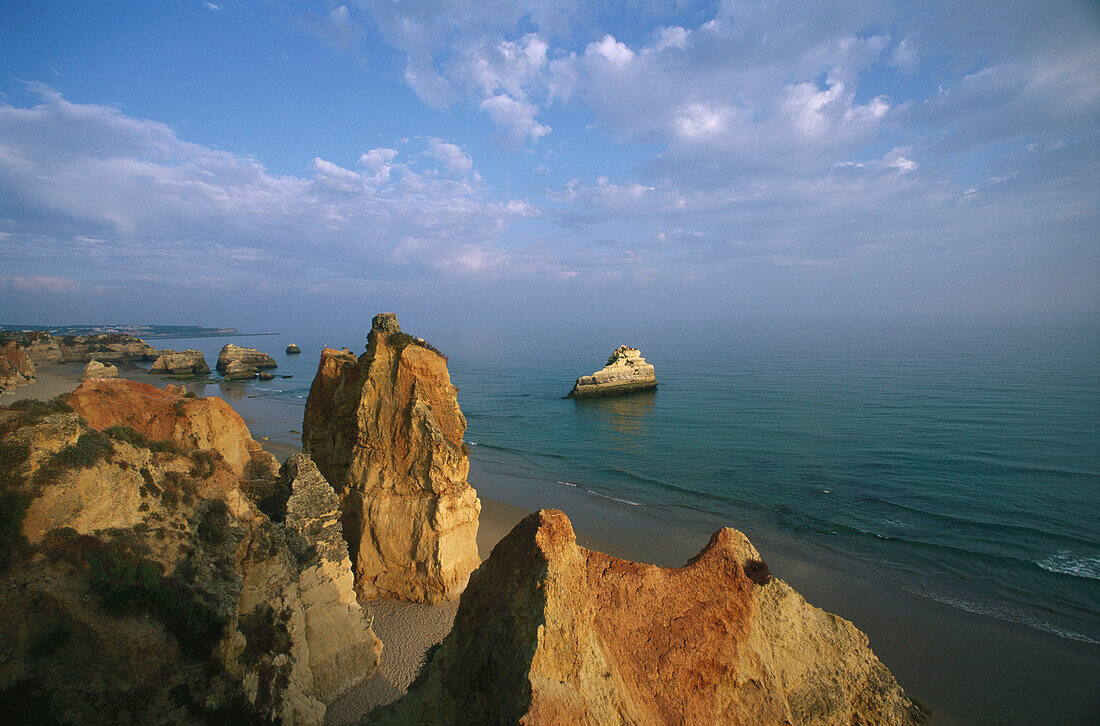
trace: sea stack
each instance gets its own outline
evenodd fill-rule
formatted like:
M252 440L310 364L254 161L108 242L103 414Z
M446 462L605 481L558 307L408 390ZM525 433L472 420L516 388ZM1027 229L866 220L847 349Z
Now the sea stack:
M374 317L365 353L357 358L346 350L324 349L307 402L302 435L303 446L341 497L344 533L354 563L356 588L363 599L393 598L430 603L453 598L464 589L470 575L480 562L475 544L481 503L467 481L469 461L463 438L467 423L457 403L457 390L451 383L445 357L421 339L402 333L395 314L385 313Z
M270 355L253 348L246 348L227 343L220 351L216 367L219 372L225 372L231 363L238 362L249 368L256 369L266 369L277 368L277 363Z
M638 349L620 345L610 356L605 367L591 375L579 377L567 397L579 398L618 395L657 388L654 366L646 362Z
M285 349L285 354L290 355L300 354L301 352L300 347L295 343L289 343Z
M812 606L783 581L774 578L744 534L728 528L717 531L706 547L682 568L670 569L623 560L579 546L567 516L557 510L540 510L521 521L493 550L462 595L453 628L402 700L369 714L364 724L522 723L533 724L736 724L824 726L851 724L906 726L920 722L923 710L906 696L891 673L870 650L866 636L849 622Z
M202 351L189 349L184 351L162 350L150 369L152 373L167 375L206 375L211 373Z

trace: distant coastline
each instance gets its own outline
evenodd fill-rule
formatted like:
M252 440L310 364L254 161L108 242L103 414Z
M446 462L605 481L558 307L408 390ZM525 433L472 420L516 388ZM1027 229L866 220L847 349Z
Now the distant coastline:
M14 324L0 324L0 332L45 331L54 336L118 334L125 334L144 339L167 339L190 338L272 336L282 334L279 332L239 332L237 328L231 327L216 328L200 326L172 325L77 325L55 326Z

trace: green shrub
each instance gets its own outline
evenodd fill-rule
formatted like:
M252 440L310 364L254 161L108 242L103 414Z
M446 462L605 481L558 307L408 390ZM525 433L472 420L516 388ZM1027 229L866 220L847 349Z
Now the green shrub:
M225 624L224 618L181 579L163 577L159 565L145 557L139 550L143 546L137 537L125 530L110 532L111 540L107 541L88 535L80 535L69 527L47 533L41 548L53 559L64 559L87 570L90 589L98 596L105 610L116 615L147 613L156 617L177 640L185 654L198 657L209 657L211 650L221 638Z
M228 510L224 502L217 500L208 500L202 508L196 529L198 536L201 540L215 544L219 544L226 539L226 518Z
M420 338L415 337L403 332L390 333L387 337L387 341L390 346L400 350L410 345L414 345L428 350L438 355L446 360L450 360L444 354L425 340Z
M221 456L218 452L209 450L195 450L188 453L192 463L192 467L189 472L189 476L200 479L204 479L212 476L216 469L219 462L223 460Z
M179 453L179 447L169 440L151 441L143 434L130 427L121 425L115 425L104 429L104 433L112 439L128 443L136 448L144 448L157 453Z
M28 492L17 490L0 491L0 573L5 573L14 562L24 557L29 547L29 543L22 533L23 520L33 498Z
M52 481L61 473L68 470L91 468L114 452L111 440L103 433L93 430L88 430L79 436L76 442L56 452L41 465L35 475L35 483L42 484Z

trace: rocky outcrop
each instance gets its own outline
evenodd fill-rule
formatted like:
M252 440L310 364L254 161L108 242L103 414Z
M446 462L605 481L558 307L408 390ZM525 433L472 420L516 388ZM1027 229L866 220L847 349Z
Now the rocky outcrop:
M0 392L11 389L16 386L31 382L35 379L35 365L23 347L14 342L0 343Z
M143 340L133 335L115 333L107 334L52 336L48 331L24 331L20 332L5 332L0 337L4 341L12 341L24 348L31 359L40 364L72 362L87 362L93 359L110 362L121 362L155 360L158 355L157 351Z
M285 353L289 355L294 354L300 354L301 352L300 347L294 343L290 343L286 346Z
M0 333L0 344L12 342L25 349L28 356L32 361L38 364L53 364L62 362L62 353L59 343L46 331L5 331Z
M150 369L152 373L164 375L206 375L210 373L210 369L202 352L198 350L189 349L184 351L162 350Z
M220 351L216 367L219 372L226 372L231 363L238 362L253 370L276 368L277 364L271 356L256 349L240 347L232 344L227 344Z
M118 377L118 370L116 366L109 364L105 364L93 359L85 367L82 374L81 380L116 378Z
M359 604L354 589L354 577L340 522L339 499L308 456L295 453L283 465L280 478L290 494L286 507L285 529L313 545L316 556L301 571L298 585L305 616L305 634L309 644L309 664L312 672L314 693L324 702L330 701L375 671L383 645L371 629L371 622Z
M55 401L0 413L0 498L5 509L5 527L0 528L0 642L0 702L27 723L322 723L326 702L374 672L381 646L354 596L350 566L340 534L336 496L304 456L285 466L281 476L238 477L218 455L208 450L183 451L118 425L99 431ZM195 416L194 430L209 422L198 402L186 412ZM104 388L81 392L82 399L111 396ZM88 410L110 410L116 403L88 404Z
M223 372L223 378L228 381L243 380L250 380L257 377L258 373L256 368L239 360L232 360L225 368Z
M457 389L451 384L445 357L421 340L402 333L393 313L374 317L366 352L358 358L346 351L324 349L307 402L303 428L303 446L340 495L344 532L352 555L357 589L362 598L392 598L435 603L459 594L479 562L476 545L480 501L467 481L469 462L463 436L467 424L457 402Z
M620 345L610 356L605 367L591 375L579 377L567 397L590 397L616 395L657 388L654 366L645 361L638 349Z
M683 568L669 569L622 560L578 546L570 523L561 511L543 510L526 517L495 548L463 593L452 631L403 699L364 720L373 724L519 723L531 724L731 724L823 726L842 724L911 725L919 720L918 710L869 648L866 637L849 622L811 606L785 583L770 576L758 553L741 533L728 528L718 531L703 550Z
M260 444L252 439L242 418L224 401L218 398L196 398L185 395L178 386L165 391L148 384L123 379L85 380L65 401L95 429L104 430L113 426L127 426L152 441L169 441L186 451L205 450L216 452L236 476L273 475L278 467L274 456L262 449Z

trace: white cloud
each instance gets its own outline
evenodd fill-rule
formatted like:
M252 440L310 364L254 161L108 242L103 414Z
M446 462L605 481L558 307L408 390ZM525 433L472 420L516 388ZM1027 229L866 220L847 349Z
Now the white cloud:
M428 153L442 163L453 174L460 176L467 174L473 167L473 159L457 145L435 138L430 138Z
M358 47L365 37L365 30L351 18L351 13L346 5L341 5L322 17L306 16L301 19L302 26L310 33L338 51L349 51Z
M288 270L321 267L340 277L401 275L400 266L414 266L418 276L431 276L431 270L478 270L462 260L499 258L500 235L510 222L532 213L520 200L494 201L468 155L454 145L434 138L407 158L427 153L441 162L441 169L419 174L395 149L377 148L363 153L357 171L319 157L311 162L309 176L273 176L258 161L181 140L164 124L129 117L116 109L99 105L70 103L55 92L40 87L42 103L26 109L0 104L0 267L34 263L57 270L61 259L85 276L137 273L160 280L173 280L196 259L218 260L221 273L256 284L294 278ZM63 278L28 276L7 284L67 291ZM418 239L417 247L392 255L403 239Z
M612 35L608 34L600 41L589 44L585 51L585 55L598 56L615 66L621 67L629 63L636 56L631 49L623 43L616 40Z
M515 99L503 94L499 94L482 101L481 107L504 132L507 140L514 145L521 145L526 138L536 141L551 131L549 127L538 122L535 117L537 109L533 104Z

